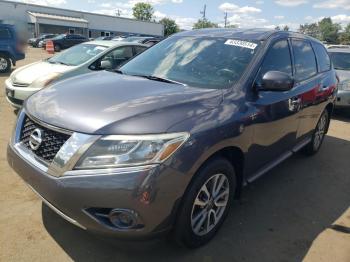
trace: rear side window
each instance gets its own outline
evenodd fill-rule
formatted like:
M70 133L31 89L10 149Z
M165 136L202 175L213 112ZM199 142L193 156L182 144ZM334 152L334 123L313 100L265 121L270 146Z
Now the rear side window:
M292 67L290 51L288 41L286 40L280 40L272 45L268 51L264 59L260 69L259 74L257 78L257 84L261 86L261 81L265 73L269 71L280 71L288 74L292 77Z
M0 39L10 39L11 37L11 35L8 29L0 29Z
M312 48L310 43L303 40L299 40L293 39L292 42L293 49L295 61L295 80L298 82L305 80L317 74L317 68L316 59Z
M140 53L141 53L146 50L146 47L139 46L135 46L135 52L136 54L135 55L139 54Z
M331 66L331 62L328 54L324 46L320 45L322 44L313 43L313 45L317 60L319 72L324 72L330 70Z

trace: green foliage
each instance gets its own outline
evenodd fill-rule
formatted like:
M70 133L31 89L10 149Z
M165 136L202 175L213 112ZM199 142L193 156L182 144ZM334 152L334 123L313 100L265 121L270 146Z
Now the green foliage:
M345 44L350 45L350 23L345 27L344 32L342 32L339 36L339 40L340 44Z
M153 16L154 10L152 6L148 3L145 3L141 2L136 4L135 5L132 10L133 10L133 15L136 19L146 21L151 21Z
M283 27L284 32L285 31L289 31L290 28L286 25Z
M218 25L215 23L213 23L206 19L200 19L193 25L193 29L210 28L218 28Z
M175 33L179 32L180 30L178 26L174 20L168 18L164 18L159 21L159 22L164 25L164 32L165 36L168 36Z
M298 32L299 30L299 32L310 36L315 38L320 39L320 31L317 23L311 23L313 24L308 24L300 25Z
M331 18L323 18L318 24L320 32L320 40L328 43L332 43L334 44L338 43L338 36L340 29L341 31L341 27L339 24L335 23L332 22Z

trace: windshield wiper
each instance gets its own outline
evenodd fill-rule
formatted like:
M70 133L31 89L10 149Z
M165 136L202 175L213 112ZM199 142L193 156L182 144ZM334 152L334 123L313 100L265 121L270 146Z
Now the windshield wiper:
M165 78L160 77L152 75L135 75L133 76L141 77L151 80L156 81L168 83L181 85L186 86L186 84L172 80Z

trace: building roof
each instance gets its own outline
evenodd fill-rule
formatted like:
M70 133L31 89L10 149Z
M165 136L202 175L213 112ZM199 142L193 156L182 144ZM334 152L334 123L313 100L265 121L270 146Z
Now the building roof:
M112 40L98 40L94 41L84 42L84 44L86 44L99 45L108 47L121 46L127 45L128 46L143 46L148 47L147 45L139 44L141 43L132 42L128 42Z
M65 16L53 14L40 13L31 11L28 11L28 15L29 14L37 18L51 19L65 21L74 22L83 23L87 23L89 22L85 19L77 17Z

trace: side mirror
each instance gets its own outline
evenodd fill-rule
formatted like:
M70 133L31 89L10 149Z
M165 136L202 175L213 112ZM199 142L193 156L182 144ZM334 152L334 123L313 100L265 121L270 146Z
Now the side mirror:
M112 63L110 61L106 60L102 60L100 63L100 69L104 70L107 69L112 69Z
M294 84L294 79L286 73L278 71L270 71L266 73L265 73L262 80L262 85L260 89L260 90L271 91L287 91L293 88Z

